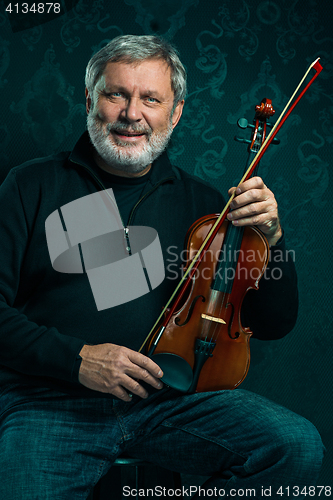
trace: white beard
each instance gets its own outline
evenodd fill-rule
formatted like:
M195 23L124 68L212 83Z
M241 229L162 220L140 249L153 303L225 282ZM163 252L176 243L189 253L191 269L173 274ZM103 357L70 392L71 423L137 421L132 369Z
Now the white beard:
M87 117L87 127L90 138L97 152L105 163L115 169L121 171L128 173L140 173L160 155L166 148L169 142L173 130L171 123L166 131L154 134L150 127L145 129L142 125L134 124L130 125L122 122L118 122L108 123L104 131L101 122L91 110ZM146 142L142 145L137 145L130 141L126 142L120 139L110 139L109 135L112 128L119 131L124 130L136 133L146 133Z

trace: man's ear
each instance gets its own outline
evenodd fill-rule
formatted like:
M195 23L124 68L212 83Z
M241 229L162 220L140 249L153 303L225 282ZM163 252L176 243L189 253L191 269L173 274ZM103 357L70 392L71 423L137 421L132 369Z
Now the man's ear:
M85 89L86 103L86 108L87 114L89 114L91 107L92 101L89 93L87 88Z
M175 109L172 116L172 127L175 128L179 121L181 117L185 101L183 100L181 101L179 101L175 108Z

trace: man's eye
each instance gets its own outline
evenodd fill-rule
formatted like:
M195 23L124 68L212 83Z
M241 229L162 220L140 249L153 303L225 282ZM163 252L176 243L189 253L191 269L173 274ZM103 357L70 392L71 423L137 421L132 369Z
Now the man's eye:
M104 96L105 96L109 98L111 97L112 98L118 98L122 96L123 95L119 92L107 92L105 91L103 92Z
M154 103L158 101L154 98L152 97L147 97L147 101L150 103Z

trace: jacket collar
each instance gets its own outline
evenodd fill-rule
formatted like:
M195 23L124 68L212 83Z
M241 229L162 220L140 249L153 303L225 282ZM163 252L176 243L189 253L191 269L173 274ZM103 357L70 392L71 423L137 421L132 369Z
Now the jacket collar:
M87 168L95 174L99 175L100 169L94 160L93 155L93 146L91 143L88 132L85 131L75 145L69 157L69 161ZM165 151L154 161L149 179L149 183L154 186L156 184L164 181L176 179L176 175L171 164L166 151Z

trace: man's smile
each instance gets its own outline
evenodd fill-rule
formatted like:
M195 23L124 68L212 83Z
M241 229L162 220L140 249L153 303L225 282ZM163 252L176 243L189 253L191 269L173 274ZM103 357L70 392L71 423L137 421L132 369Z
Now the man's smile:
M120 139L128 141L134 142L146 136L146 132L141 131L139 132L130 131L113 129L110 131Z

